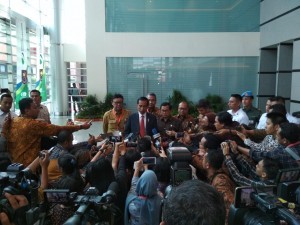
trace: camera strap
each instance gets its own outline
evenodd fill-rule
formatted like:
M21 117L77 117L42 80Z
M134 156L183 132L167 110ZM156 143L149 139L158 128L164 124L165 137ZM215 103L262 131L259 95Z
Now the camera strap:
M10 221L13 221L14 217L14 210L11 206L7 199L1 199L0 202L0 212L4 212L8 217Z
M285 150L292 158L296 160L299 165L300 163L300 158L290 147L286 147Z
M25 205L27 206L23 206L15 210L15 214L14 217L13 222L18 225L22 225L27 224L26 221L26 212L30 209L29 205Z

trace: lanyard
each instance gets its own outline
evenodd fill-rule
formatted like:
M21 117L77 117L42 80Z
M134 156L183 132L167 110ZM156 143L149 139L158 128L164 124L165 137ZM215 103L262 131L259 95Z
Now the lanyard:
M122 111L119 117L114 109L113 108L113 113L115 117L117 124L118 127L123 118L125 113L124 112L123 108Z

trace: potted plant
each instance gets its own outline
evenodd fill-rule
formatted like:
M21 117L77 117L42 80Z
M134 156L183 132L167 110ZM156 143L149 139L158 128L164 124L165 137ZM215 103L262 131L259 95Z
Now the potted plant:
M80 106L79 112L76 116L76 120L85 120L89 119L98 120L102 119L103 116L105 112L109 110L112 106L111 107L112 94L108 93L105 98L103 102L98 100L96 96L97 95L90 95L86 96Z

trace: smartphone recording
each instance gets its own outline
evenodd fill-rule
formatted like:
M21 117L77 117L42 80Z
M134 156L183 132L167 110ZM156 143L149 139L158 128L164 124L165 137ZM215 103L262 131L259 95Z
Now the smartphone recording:
M150 165L156 164L156 157L143 157L143 164L147 164Z

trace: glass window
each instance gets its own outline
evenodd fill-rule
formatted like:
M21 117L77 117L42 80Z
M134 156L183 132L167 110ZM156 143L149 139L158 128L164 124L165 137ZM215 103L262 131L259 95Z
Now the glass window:
M108 57L107 64L108 93L120 93L124 95L127 106L130 110L136 111L136 99L141 96L145 96L148 92L154 92L157 96L157 105L168 100L168 96L172 95L174 89L181 91L189 100L195 103L201 98L205 98L209 94L216 94L222 96L226 102L231 93L241 93L247 90L251 90L255 92L257 88L257 75L258 57L210 57L192 58L172 57L136 58L126 58Z
M68 93L68 98L69 112L77 112L85 96L87 96L87 78L86 67L86 63L78 62L67 62L66 64L67 72L66 70L68 85L67 89Z
M200 1L182 0L165 0L161 1L149 0L106 0L106 32L258 32L260 19L260 0L221 0L217 1L211 0Z

